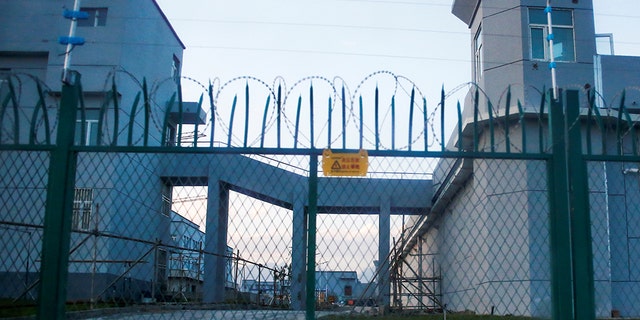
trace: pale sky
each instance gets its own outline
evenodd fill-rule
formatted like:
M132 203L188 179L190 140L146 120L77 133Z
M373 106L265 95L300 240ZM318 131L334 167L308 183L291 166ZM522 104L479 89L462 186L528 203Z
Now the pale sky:
M387 70L413 80L429 100L437 100L442 84L449 90L470 80L470 36L467 26L450 13L452 0L421 1L417 0L278 0L274 1L240 0L229 1L211 0L157 0L187 48L184 53L182 74L205 83L217 77L224 82L238 76L253 76L270 83L278 76L282 76L288 84L307 76L342 77L353 88L366 76L374 71ZM614 33L616 55L640 55L640 41L634 34L634 26L640 25L637 0L594 0L597 33Z

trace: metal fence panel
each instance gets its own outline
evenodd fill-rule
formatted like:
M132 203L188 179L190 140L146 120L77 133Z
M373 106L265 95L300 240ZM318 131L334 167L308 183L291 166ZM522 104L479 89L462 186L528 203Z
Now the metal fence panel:
M0 155L0 235L2 245L0 249L0 279L3 289L0 293L0 298L3 302L3 309L11 306L34 305L37 298L41 257L44 210L46 205L47 183L47 178L49 159L48 153L43 151L2 151Z
M281 117L279 89L269 89L262 127L248 125L255 122L246 85L242 111L235 115L236 97L230 109L211 109L212 114L230 119L206 124L211 140L200 143L197 123L190 141L183 140L183 125L168 125L185 114L171 115L175 96L164 105L142 84L144 108L131 110L129 120L116 120L118 95L109 93L96 119L87 122L86 111L77 86L64 86L60 121L49 127L34 111L40 131L25 140L10 117L2 121L0 177L3 258L1 268L3 315L33 314L38 307L42 319L50 305L56 305L56 316L174 319L318 318L330 314L376 314L400 311L424 312L463 311L483 314L549 317L582 305L571 283L576 262L560 263L553 258L569 259L580 244L556 238L563 231L553 223L569 217L569 204L578 201L566 189L566 158L546 152L564 153L565 124L560 102L553 102L550 116L544 111L545 97L539 109L519 106L518 113L479 105L477 89L471 117L464 121L459 107L455 145L445 147L444 99L432 110L407 90L408 123L396 122L396 95L382 96L376 87L373 99L366 99L375 111L367 114L356 94L347 98L331 81L321 81L333 93L324 109L330 118L326 124L314 117L314 88L295 83L298 104ZM631 315L637 312L620 292L633 295L633 268L624 266L624 260L633 262L633 215L612 219L611 209L631 210L635 202L632 189L612 194L614 179L626 180L637 168L612 169L589 165L595 286L598 316L604 316L610 308ZM325 133L328 145L342 143L341 153L354 144L370 151L367 176L336 177L320 172L322 149L314 147ZM48 300L36 289L41 279L56 290ZM406 126L407 143L396 143L396 127ZM54 226L57 241L46 240L42 230ZM271 135L278 144L262 147L264 135ZM332 108L341 111L342 118L331 123ZM60 220L45 213L53 203ZM613 228L627 228L627 239L614 232ZM52 146L48 132L58 130L57 140ZM559 295L558 284L564 283L568 296ZM54 257L55 267L39 265ZM286 147L281 148L280 139L287 131ZM613 258L614 249L624 257L621 261ZM608 236L609 248L597 241ZM12 101L11 110L18 110L21 103ZM43 97L37 107L46 111ZM576 134L573 118L569 131ZM51 272L63 266L68 272ZM360 132L345 137L354 128Z

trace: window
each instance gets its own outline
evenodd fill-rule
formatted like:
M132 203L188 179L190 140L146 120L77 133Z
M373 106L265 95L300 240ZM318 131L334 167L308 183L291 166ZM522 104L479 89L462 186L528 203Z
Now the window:
M171 76L173 80L177 83L179 83L181 74L180 62L179 58L175 55L173 55L172 65Z
M348 285L347 284L344 288L344 295L347 296L352 296L352 286Z
M161 195L162 204L161 205L161 214L167 217L171 217L172 201L172 188L171 186L167 184L163 184Z
M561 10L555 9L552 13L552 23L554 44L553 49L554 59L557 61L575 61L575 46L573 24L573 12L570 10ZM548 37L549 31L547 19L547 15L544 9L540 8L529 8L529 20L531 43L531 59L536 60L542 60L546 61L550 60L550 53Z
M77 19L77 27L94 27L105 26L106 22L108 9L106 8L81 8L80 11L88 13L88 19Z
M100 110L96 109L90 109L86 108L85 111L85 120L84 125L86 130L83 135L82 128L82 115L80 111L77 112L76 119L75 136L74 141L75 145L97 145L98 139L98 121Z
M74 192L73 212L72 221L72 230L89 230L91 226L92 205L93 195L93 190L89 188L76 188Z
M86 131L83 137L82 130L82 120L77 120L76 123L75 133L75 137L74 141L76 145L97 145L98 135L98 120L88 119L85 121L86 127Z
M474 38L474 78L476 82L479 81L482 76L483 72L483 61L482 48L483 44L482 33L482 26L480 26Z

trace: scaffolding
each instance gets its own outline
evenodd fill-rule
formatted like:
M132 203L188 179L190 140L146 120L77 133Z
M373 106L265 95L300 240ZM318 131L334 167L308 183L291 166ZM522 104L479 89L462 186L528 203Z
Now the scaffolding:
M408 253L403 253L402 247L396 243L392 253L391 266L391 273L392 295L391 308L399 312L406 311L443 312L444 307L442 303L441 270L438 263L438 253L423 253L423 239L419 237L416 247Z

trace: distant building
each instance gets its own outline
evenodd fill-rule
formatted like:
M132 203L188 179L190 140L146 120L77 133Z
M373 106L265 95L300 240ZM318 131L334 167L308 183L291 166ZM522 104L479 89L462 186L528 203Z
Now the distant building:
M202 290L202 282L204 275L203 254L204 232L199 230L199 226L176 212L172 211L171 216L172 220L170 229L171 237L175 245L181 249L172 249L170 255L168 282L168 291L180 295L184 298L195 299Z
M315 275L316 279L316 299L318 303L337 303L341 302L347 304L350 300L352 304L357 300L370 298L375 296L372 290L366 290L367 283L361 283L358 279L356 271L316 271ZM262 303L269 302L276 291L276 295L289 294L289 290L290 284L288 280L282 281L259 281L255 279L244 279L240 289L241 292L251 294L251 296L256 297L260 294ZM369 294L365 297L361 294L365 291Z
M363 284L358 279L356 271L316 271L316 291L319 301L324 302L343 302L347 303L348 301L363 298L361 295L364 290ZM373 296L373 292L369 291L369 296Z
M199 226L190 220L174 211L172 211L171 216L172 218L170 231L173 242L180 249L172 249L169 256L168 292L174 294L176 299L202 299L202 287L204 276L204 249L205 233L200 230ZM229 289L235 289L236 285L233 276L233 249L227 246L226 256L229 257L226 261L226 283L225 287Z

